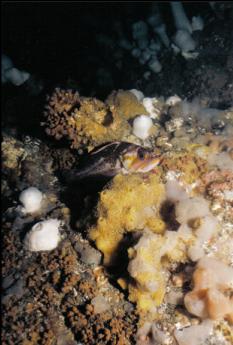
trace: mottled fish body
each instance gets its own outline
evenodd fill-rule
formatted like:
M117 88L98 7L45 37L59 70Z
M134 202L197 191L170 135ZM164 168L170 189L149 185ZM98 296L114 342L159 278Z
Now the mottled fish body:
M112 142L95 149L85 157L78 167L78 169L74 169L67 174L67 180L79 180L92 177L112 177L119 173L125 174L135 172L147 172L153 170L160 163L161 159L160 155L156 154L153 152L138 145L126 142Z

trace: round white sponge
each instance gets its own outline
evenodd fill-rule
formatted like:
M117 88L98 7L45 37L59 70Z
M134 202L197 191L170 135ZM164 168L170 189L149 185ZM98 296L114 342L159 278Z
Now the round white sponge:
M150 130L153 124L152 120L149 116L145 115L140 115L135 118L133 122L133 134L139 138L143 140L150 136Z
M56 248L61 238L60 232L59 231L59 227L61 223L61 221L57 219L50 219L48 220L42 221L35 224L25 238L25 244L26 248L30 251L47 251L52 250Z
M19 197L20 202L23 204L24 208L23 207L23 212L28 213L32 213L37 211L41 208L42 198L43 200L43 195L37 188L33 187L29 187L22 192L21 193Z

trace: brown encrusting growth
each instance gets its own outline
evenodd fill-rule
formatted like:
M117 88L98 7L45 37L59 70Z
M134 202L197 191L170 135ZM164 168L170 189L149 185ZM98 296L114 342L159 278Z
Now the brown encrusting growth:
M65 90L56 88L51 97L48 97L48 103L44 114L47 120L42 124L46 126L46 133L58 140L62 138L68 139L71 144L71 148L79 150L79 154L84 149L89 151L95 147L108 142L118 140L129 140L130 130L130 126L128 120L142 113L147 113L145 109L131 92L122 90L113 92L108 98L105 103L95 98L83 97L76 92L71 90Z
M80 342L84 344L106 344L132 344L134 335L136 331L137 318L130 304L124 300L124 296L109 284L105 271L94 266L86 264L80 261L80 255L75 249L75 244L80 241L79 247L83 246L81 236L74 237L68 230L64 235L65 239L61 242L58 248L51 252L40 252L31 254L22 247L22 232L16 230L12 231L12 220L8 219L5 223L3 230L4 235L3 242L4 252L3 263L3 292L2 303L3 313L2 340L3 344L44 345L64 344L76 345ZM104 295L108 308L105 312L95 313L92 301L98 295ZM62 218L62 209L56 213Z

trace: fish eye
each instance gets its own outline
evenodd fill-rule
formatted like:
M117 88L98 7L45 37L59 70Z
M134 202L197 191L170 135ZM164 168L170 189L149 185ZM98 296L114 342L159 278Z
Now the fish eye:
M140 148L139 150L138 148L137 155L140 160L143 160L144 159L146 154L144 150Z

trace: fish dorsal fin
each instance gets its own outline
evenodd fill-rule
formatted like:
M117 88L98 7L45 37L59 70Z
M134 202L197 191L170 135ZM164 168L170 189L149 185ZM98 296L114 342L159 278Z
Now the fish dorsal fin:
M100 147L95 148L90 154L91 155L99 154L101 152L106 150L110 150L112 149L114 151L118 148L121 143L122 142L112 142L105 144L100 146Z

